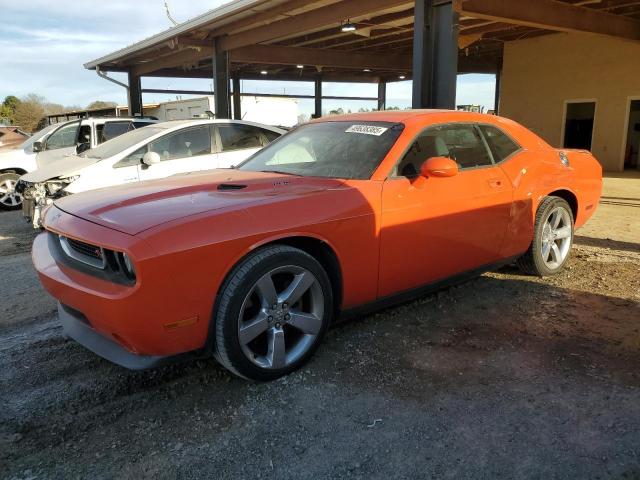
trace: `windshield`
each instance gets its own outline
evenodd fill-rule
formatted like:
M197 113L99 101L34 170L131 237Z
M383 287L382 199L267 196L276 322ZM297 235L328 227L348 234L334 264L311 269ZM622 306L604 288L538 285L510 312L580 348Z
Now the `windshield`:
M88 150L81 155L83 157L102 159L109 158L165 130L165 128L149 126L130 131L105 142L95 148Z
M43 139L47 135L55 128L59 126L59 124L54 124L46 127L35 133L28 139L20 145L20 148L24 150L28 153L32 152L32 147L35 142Z
M237 168L241 170L275 172L295 175L350 179L369 179L382 160L396 141L405 126L401 124L382 122L352 121L329 121L305 125L283 136L251 157Z

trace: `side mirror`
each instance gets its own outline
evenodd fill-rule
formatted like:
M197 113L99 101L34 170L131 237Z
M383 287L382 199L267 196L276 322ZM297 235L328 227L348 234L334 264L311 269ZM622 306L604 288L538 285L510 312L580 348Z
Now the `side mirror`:
M78 144L76 147L76 154L79 154L84 152L90 149L91 148L90 143L86 142L85 142Z
M150 166L160 163L161 159L159 154L156 152L146 152L143 157L141 162L145 165Z
M458 172L458 166L456 162L446 157L433 157L426 160L422 165L420 171L420 175L426 178L431 176L440 177L450 177L455 176Z
M34 153L38 153L39 152L44 151L45 147L44 142L40 141L35 141L32 146L32 150Z

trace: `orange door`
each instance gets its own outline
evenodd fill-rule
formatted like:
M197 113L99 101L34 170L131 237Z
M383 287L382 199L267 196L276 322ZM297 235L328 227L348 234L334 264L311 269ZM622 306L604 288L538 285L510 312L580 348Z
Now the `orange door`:
M508 179L499 166L463 170L453 177L437 177L391 178L385 181L382 197L379 298L407 290L498 261L510 214L512 191Z

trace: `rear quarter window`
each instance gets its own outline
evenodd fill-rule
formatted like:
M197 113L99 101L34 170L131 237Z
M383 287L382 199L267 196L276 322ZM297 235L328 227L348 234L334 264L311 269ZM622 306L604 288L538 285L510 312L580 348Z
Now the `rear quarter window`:
M488 125L480 125L479 127L485 137L496 163L501 162L522 148L519 145L501 130L496 127Z

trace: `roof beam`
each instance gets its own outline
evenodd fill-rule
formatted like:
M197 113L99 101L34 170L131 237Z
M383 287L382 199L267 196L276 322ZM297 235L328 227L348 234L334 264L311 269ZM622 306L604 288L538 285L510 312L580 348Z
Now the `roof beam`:
M411 56L385 55L378 54L374 55L334 50L324 50L300 47L290 47L271 45L250 45L230 52L231 61L236 63L294 65L299 64L322 67L330 67L356 69L387 70L398 70L403 71L412 69Z
M196 64L203 59L212 57L214 54L214 50L212 46L209 47L200 47L192 49L188 49L180 50L155 60L139 64L133 67L133 73L137 76L142 76L163 69L188 66Z
M594 9L573 5L555 0L528 0L527 2L498 0L458 0L455 4L457 10L460 14L488 20L556 31L569 32L585 32L635 40L640 40L640 21L635 19L598 11Z
M365 30L394 29L401 31L406 31L405 25L413 26L413 8L404 11L372 17L366 20L362 20L358 22L351 22L356 24L358 28ZM336 39L339 41L349 41L355 38L357 42L358 36L352 32L341 32L340 29L334 28L328 30L324 30L288 41L285 45L292 46L308 46L328 40ZM368 37L359 37L365 39Z
M282 81L291 81L314 82L316 77L316 72L314 68L313 71L298 73L281 73L265 76L258 73L239 71L233 71L241 80ZM330 82L345 82L376 83L380 80L380 76L374 73L358 72L338 72L323 72L323 80ZM211 67L205 70L201 69L184 70L178 69L165 69L152 72L145 76L151 77L178 78L201 78L212 79Z
M355 18L381 11L387 11L399 6L410 6L414 1L400 0L347 0L343 2L319 8L237 34L223 37L220 45L223 50L232 50L242 47L256 44L289 36L293 34L302 33L309 31L317 31L350 18Z

